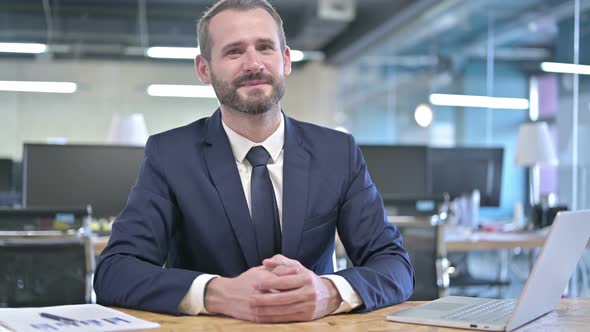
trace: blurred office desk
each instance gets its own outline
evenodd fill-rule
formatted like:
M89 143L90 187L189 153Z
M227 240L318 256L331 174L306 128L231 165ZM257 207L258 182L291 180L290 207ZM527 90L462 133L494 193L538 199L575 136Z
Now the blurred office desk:
M524 249L533 249L542 247L548 234L548 229L544 230L521 232L475 232L471 234L458 236L454 235L447 236L445 240L447 247L447 251L452 252L462 252L474 250L490 250L513 249L517 248ZM586 246L590 248L590 240Z
M507 233L494 233L477 232L467 235L453 235L445 239L447 251L452 252L478 250L493 250L504 249L525 248L529 249L541 247L543 244L546 236L546 232ZM108 243L109 236L103 236L93 239L95 254L99 255Z
M547 231L531 231L527 232L505 232L501 233L479 232L475 232L470 234L458 235L454 234L445 238L447 252L464 252L474 250L490 250L513 249L517 248L526 249L530 249L539 248L543 246L545 239L547 235ZM99 255L106 246L109 238L108 236L102 236L94 239L94 248L96 255ZM587 246L590 247L590 241Z
M518 248L525 249L532 249L542 247L548 233L548 229L538 231L516 232L473 232L453 226L444 225L445 229L444 236L444 240L447 252L464 252L474 250L489 250L512 249ZM398 226L422 224L429 224L429 218L425 217L421 218L414 217L390 216L388 220Z
M548 233L545 231L532 231L528 232L505 232L501 233L481 232L477 232L463 235L449 234L445 240L448 251L453 252L477 250L488 250L511 249L519 248L526 249L532 249L542 247Z
M107 245L109 240L109 236L101 236L93 239L93 243L95 255L98 256L104 249Z
M542 247L548 232L546 230L523 232L456 232L452 230L446 233L445 244L446 242L448 252L468 252L477 250L482 251L488 251L492 250L498 252L499 262L495 279L488 279L484 280L473 277L466 266L463 266L463 272L458 274L454 279L451 279L450 286L455 287L482 286L483 285L496 286L498 292L497 297L503 298L503 286L510 285L510 263L513 254L513 250L517 248L524 249L534 249ZM534 254L529 253L529 268L532 268L534 261ZM452 264L456 266L461 265L460 259ZM467 264L466 260L461 264Z
M534 249L542 247L550 229L546 228L535 231L513 232L476 232L469 234L460 235L451 233L445 240L448 252L468 252L474 250L498 250L500 259L497 275L497 280L501 282L505 282L509 280L510 267L509 267L511 258L513 254L512 249ZM575 272L568 286L568 293L574 297L578 295L580 291L577 279L577 275ZM531 269L534 265L535 253L529 253L529 265ZM498 296L502 297L500 287ZM587 248L590 248L590 240L587 244Z
M390 313L418 305L424 302L407 302L396 306L389 307L365 314L345 314L330 316L311 322L283 324L258 324L240 321L232 318L211 316L184 316L180 317L127 309L114 308L136 317L156 322L161 325L161 329L148 331L236 331L242 332L287 331L303 332L308 331L415 331L425 332L430 331L466 331L462 329L457 329L398 323L386 321L385 316ZM588 324L590 324L590 299L565 299L558 305L557 309L525 326L516 331L587 331Z

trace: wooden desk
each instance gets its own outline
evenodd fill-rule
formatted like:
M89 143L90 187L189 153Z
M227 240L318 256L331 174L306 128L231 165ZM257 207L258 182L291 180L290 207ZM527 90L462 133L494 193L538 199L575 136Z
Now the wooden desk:
M161 325L161 330L147 330L149 331L242 331L246 332L283 331L294 331L298 332L315 331L347 331L351 332L380 331L467 331L465 330L389 322L385 320L385 316L392 312L415 306L422 302L406 302L406 303L365 314L345 314L326 317L316 321L303 323L279 324L257 324L224 317L202 316L187 316L179 317L126 309L117 309L136 317L156 322ZM516 330L533 332L542 331L587 331L590 323L590 299L568 299L562 301L556 310Z

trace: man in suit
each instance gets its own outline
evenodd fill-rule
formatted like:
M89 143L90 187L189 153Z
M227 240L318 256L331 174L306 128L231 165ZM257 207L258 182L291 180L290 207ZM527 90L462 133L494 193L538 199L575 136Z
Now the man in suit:
M382 201L368 174L367 167L352 136L292 119L282 113L280 104L285 88L285 77L291 73L290 50L286 45L281 19L266 0L221 0L205 13L198 26L200 54L195 61L196 73L203 83L212 85L221 105L211 117L150 137L146 145L144 160L126 206L114 223L110 242L101 255L95 276L95 289L99 303L174 314L220 314L258 322L281 322L313 320L330 314L350 311L363 312L405 301L413 291L413 270L397 227L387 222ZM336 229L354 266L334 273L332 259Z

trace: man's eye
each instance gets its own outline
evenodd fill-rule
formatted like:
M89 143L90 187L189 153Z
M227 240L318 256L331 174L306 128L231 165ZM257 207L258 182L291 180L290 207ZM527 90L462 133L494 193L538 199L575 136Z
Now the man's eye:
M259 49L262 51L272 51L273 49L273 47L269 46L263 46Z
M239 50L237 49L232 49L226 52L228 53L225 54L229 55L232 55L239 54Z

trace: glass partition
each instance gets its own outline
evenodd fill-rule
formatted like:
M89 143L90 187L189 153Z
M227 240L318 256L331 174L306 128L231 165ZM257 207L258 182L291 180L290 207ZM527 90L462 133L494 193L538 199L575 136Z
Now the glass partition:
M483 208L482 218L497 220L511 220L516 205L529 203L527 165L518 165L515 161L517 137L520 124L532 121L546 121L559 161L558 165L540 163L540 191L543 199L577 208L590 207L589 178L590 152L581 149L585 141L590 141L590 87L588 75L579 75L577 84L574 75L551 72L541 66L545 62L574 63L574 45L579 43L579 63L590 64L590 2L574 0L527 0L523 1L484 0L480 1L440 1L404 24L400 24L377 43L339 67L334 124L349 130L361 144L425 144L433 146L504 147L504 169L500 207ZM573 166L572 134L577 134L577 166Z

